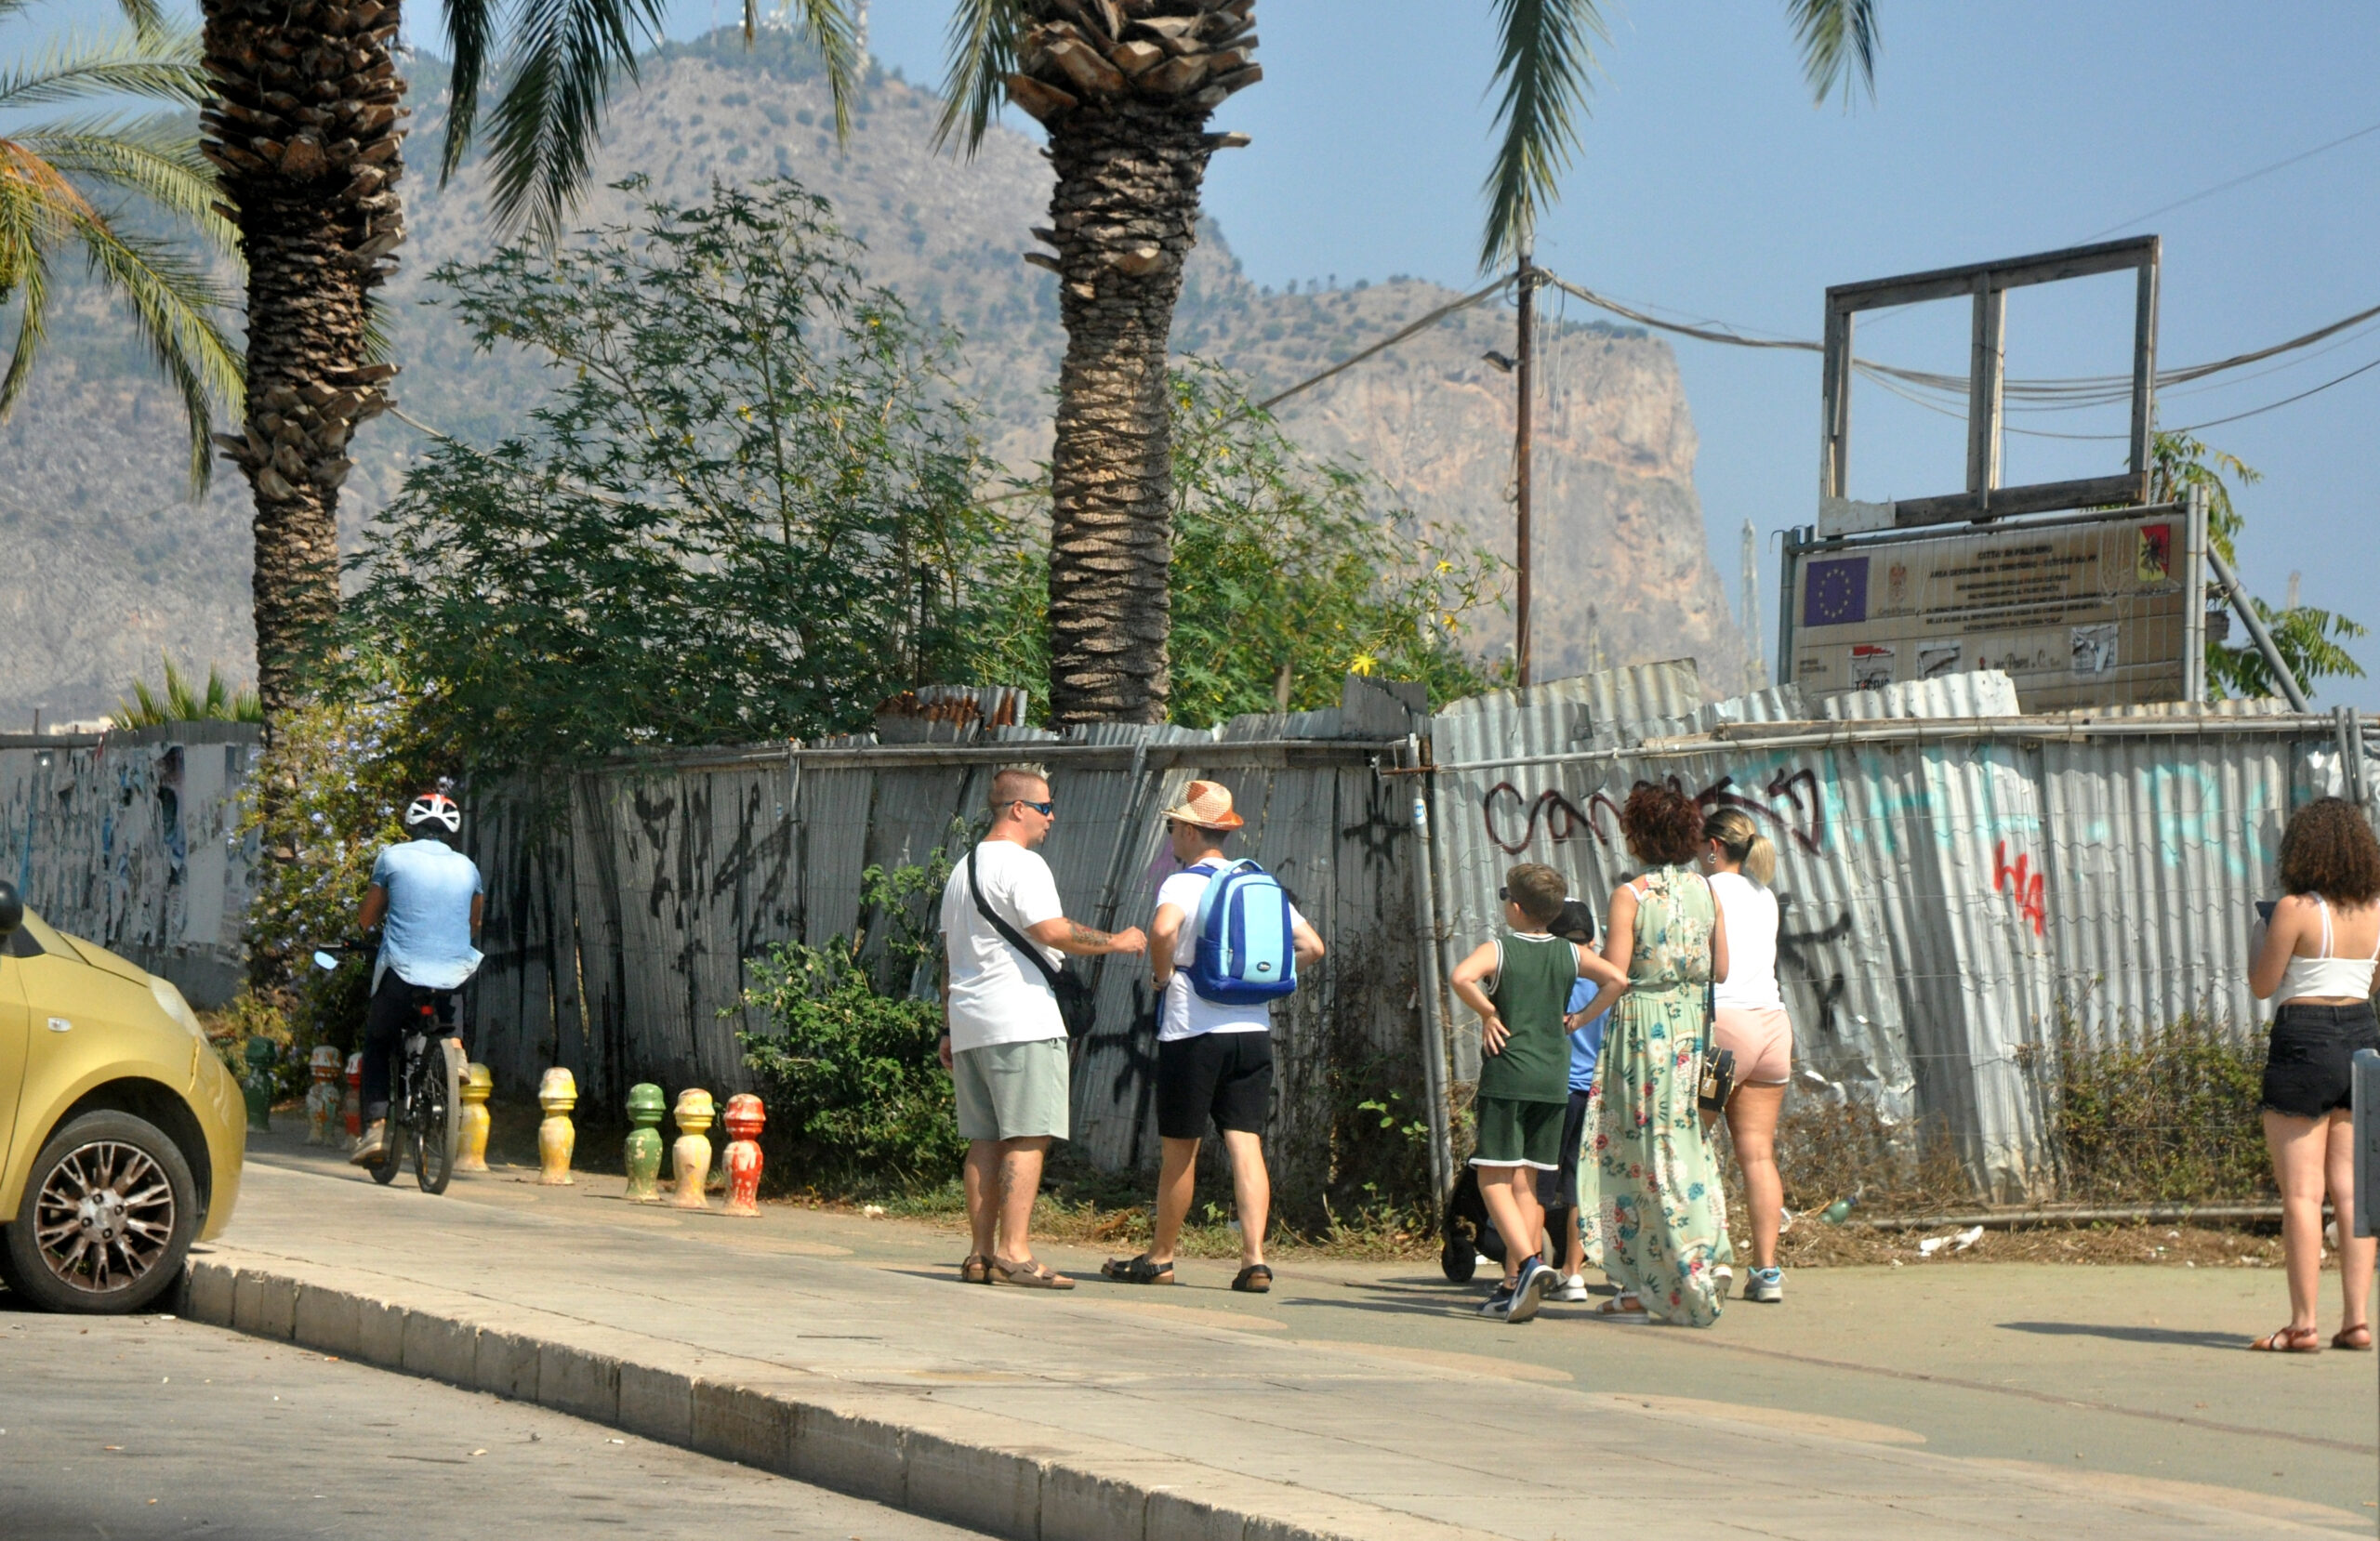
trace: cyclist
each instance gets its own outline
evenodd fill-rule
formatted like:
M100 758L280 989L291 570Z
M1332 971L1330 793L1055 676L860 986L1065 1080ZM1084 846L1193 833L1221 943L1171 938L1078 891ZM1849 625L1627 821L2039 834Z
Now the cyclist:
M448 795L434 790L417 796L405 810L404 824L412 839L379 851L358 918L365 932L386 922L376 964L364 1038L361 1096L366 1126L350 1161L359 1166L377 1165L385 1150L392 1067L409 1023L417 1018L424 998L441 1001L471 977L483 956L475 947L483 917L484 889L477 864L453 847L462 824L459 807ZM446 1039L447 1053L459 1064L463 1047L459 1037Z

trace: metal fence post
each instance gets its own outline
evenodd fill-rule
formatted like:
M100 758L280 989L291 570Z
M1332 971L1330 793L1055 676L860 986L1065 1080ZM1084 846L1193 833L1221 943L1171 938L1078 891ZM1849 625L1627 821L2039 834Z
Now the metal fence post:
M1452 1189L1451 1111L1448 1104L1447 1047L1442 1009L1438 927L1435 902L1435 850L1430 827L1427 780L1417 735L1409 735L1398 750L1399 769L1412 776L1410 824L1415 839L1412 871L1421 971L1420 983L1421 1050L1428 1111L1433 1212L1443 1222L1441 1209Z
M2353 1215L2341 1225L2352 1224L2352 1235L2360 1239L2380 1235L2380 1226L2373 1222L2380 1212L2380 1051L2367 1048L2356 1051L2352 1062L2352 1129L2354 1148Z

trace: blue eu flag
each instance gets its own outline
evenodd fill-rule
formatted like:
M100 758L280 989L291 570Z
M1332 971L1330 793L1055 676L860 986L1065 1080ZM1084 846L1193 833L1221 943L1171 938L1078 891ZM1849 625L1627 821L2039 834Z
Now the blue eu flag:
M1811 563L1805 584L1803 626L1811 627L1865 621L1869 557L1858 557Z

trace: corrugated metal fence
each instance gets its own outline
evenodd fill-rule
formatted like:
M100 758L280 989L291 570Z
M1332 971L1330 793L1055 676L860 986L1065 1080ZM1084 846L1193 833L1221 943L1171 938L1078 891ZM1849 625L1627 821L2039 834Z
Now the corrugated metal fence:
M238 833L243 790L260 742L256 727L237 723L194 722L107 735L0 735L0 873L17 884L26 902L59 929L88 938L175 981L202 1008L220 1004L237 990L245 972L241 936L256 851Z
M1482 937L1495 925L1497 881L1511 862L1547 861L1599 902L1635 870L1619 833L1618 808L1639 781L1672 782L1710 806L1749 810L1779 848L1780 971L1794 1024L1800 1092L1863 1098L1893 1120L1947 1130L1981 1184L2003 1196L2043 1193L2051 1182L2044 1136L2061 1024L2083 1044L2108 1044L2197 1012L2243 1036L2261 1021L2245 987L2254 900L2272 893L2271 861L2289 810L2310 796L2345 789L2339 731L2333 718L2279 715L2262 702L2212 710L2020 717L2004 676L1976 675L1831 700L1814 721L1790 687L1731 702L1700 704L1688 665L1657 665L1452 705L1434 722L1441 911L1454 938ZM1450 1043L1456 1081L1476 1075L1475 1023Z

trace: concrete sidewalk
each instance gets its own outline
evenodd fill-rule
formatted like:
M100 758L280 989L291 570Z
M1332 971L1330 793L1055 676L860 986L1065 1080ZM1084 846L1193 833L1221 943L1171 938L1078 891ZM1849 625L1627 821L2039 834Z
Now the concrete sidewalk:
M428 1199L403 1179L388 1191L276 1142L256 1150L230 1243L193 1258L189 1315L495 1392L998 1534L1031 1538L1582 1538L1627 1517L1774 1537L2038 1536L2088 1531L2094 1538L2368 1534L2372 1510L2101 1469L1944 1454L1894 1416L1897 1385L1924 1423L1924 1397L1994 1393L1989 1381L1913 1372L1864 1383L1874 1367L1780 1349L1721 1358L1731 1322L1779 1332L1790 1319L1740 1308L1710 1335L1548 1319L1518 1329L1458 1319L1472 1295L1425 1288L1410 1269L1294 1271L1263 1301L1207 1289L1130 1290L1090 1279L1067 1296L957 1285L957 1240L881 1225L869 1242L849 1219L779 1208L755 1222L625 1204L618 1179L585 1175L578 1189L541 1189L499 1173ZM2149 1439L2165 1451L2299 1443L2285 1428L2225 1424L2229 1409L2162 1414L2117 1383L2097 1399L2014 1386L1991 1408L2080 1444L2061 1418ZM2363 1416L2311 1447L2368 1474L2373 1358L2330 1354L2295 1382ZM1546 1359L1551 1349L1609 1361L1603 1390ZM1820 1380L1844 1391L1826 1412L1796 1388ZM1407 1319L1470 1336L1415 1341ZM1747 1400L1711 1397L1713 1368ZM2062 1356L2090 1350L2033 1333Z

